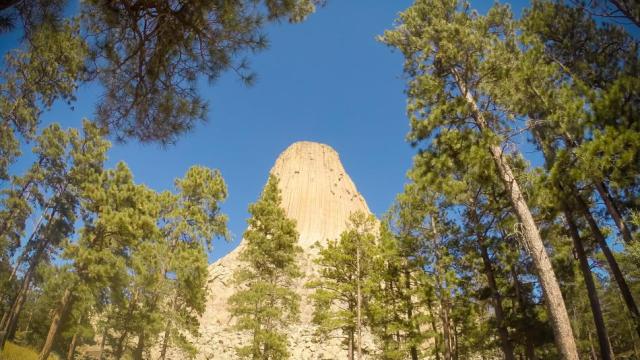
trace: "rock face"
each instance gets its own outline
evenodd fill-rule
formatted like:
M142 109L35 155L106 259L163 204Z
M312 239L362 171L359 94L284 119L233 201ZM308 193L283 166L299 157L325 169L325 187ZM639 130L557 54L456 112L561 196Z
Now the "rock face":
M312 260L316 253L312 247L315 242L325 243L327 239L338 238L341 232L346 229L346 221L351 213L357 211L369 212L366 202L358 192L354 184L345 171L335 150L326 145L312 142L298 142L293 144L280 155L270 173L278 177L283 201L282 205L289 217L297 222L297 229L300 235L299 242L305 253L300 258L300 269L308 276L317 272ZM209 266L209 292L206 310L201 320L200 337L196 342L199 352L198 359L236 359L235 347L243 343L246 337L232 329L233 321L227 309L227 300L236 290L232 282L234 270L245 265L237 259L243 244L243 242L233 251ZM340 341L336 339L328 342L318 343L313 339L314 328L311 323L312 307L308 290L303 287L308 278L303 278L297 285L297 290L301 297L301 316L299 324L292 326L289 337L292 359L347 359L346 351L341 349Z

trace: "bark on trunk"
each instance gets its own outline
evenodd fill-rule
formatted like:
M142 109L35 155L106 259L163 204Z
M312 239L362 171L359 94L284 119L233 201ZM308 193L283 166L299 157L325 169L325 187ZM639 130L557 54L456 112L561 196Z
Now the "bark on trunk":
M129 330L125 329L120 336L117 343L116 348L114 352L114 357L116 360L120 360L122 357L124 353L124 347L125 341L128 335L128 331Z
M405 282L405 286L407 293L406 298L407 318L410 326L408 335L412 343L409 350L410 354L411 360L418 360L418 353L416 345L413 342L416 334L416 330L414 329L413 312L413 305L411 295L411 275L409 270L405 266L404 272Z
M595 186L598 193L604 202L609 213L611 215L623 238L626 243L629 243L633 241L629 228L626 224L620 212L616 203L615 199L613 199L606 186L603 182L596 182Z
M587 292L596 329L601 358L604 360L611 360L611 349L609 345L607 332L595 286L585 250L576 225L569 211L565 208L564 214L579 262L581 271L584 279Z
M167 320L167 326L166 324L165 330L162 347L160 358L161 360L165 360L168 346L171 328L171 322Z
M11 308L7 314L7 316L3 318L3 322L0 327L0 331L4 335L0 337L0 350L4 349L7 340L12 339L17 323L20 314L25 301L31 283L31 279L33 275L34 267L32 266L25 274L22 285L18 292L17 296L13 303Z
M512 268L512 274L514 283L514 287L516 295L516 298L519 310L521 313L526 314L526 306L523 293L522 293L516 270ZM523 331L525 331L525 354L527 360L536 360L535 353L535 348L532 339L531 329L527 328Z
M146 333L142 332L139 336L138 341L136 348L134 352L134 357L133 355L134 360L143 360L143 356L145 344L145 334Z
M75 354L75 350L77 339L78 334L77 331L76 331L73 336L70 344L69 347L66 359L69 360L73 360Z
M494 311L501 345L505 360L515 360L513 346L509 338L508 330L505 324L505 319L501 295L498 290L493 269L493 266L488 254L487 248L480 236L479 239L479 244L483 261L484 269L487 280L494 302Z
M440 342L438 334L437 327L435 321L434 313L431 302L432 301L428 300L427 305L429 311L430 317L430 322L432 329L433 333L435 334L434 343L434 347L436 360L440 360L440 356L439 345Z
M63 317L66 312L69 305L71 301L71 291L68 287L64 292L63 296L58 307L54 313L47 337L40 353L37 360L43 360L48 359L55 338L58 332L59 327Z
M435 219L431 216L431 222L433 234L433 243L436 263L434 276L436 281L436 289L440 302L439 315L442 323L443 331L443 350L444 360L452 360L452 341L451 336L449 314L448 291L446 283L443 283L441 277L443 271L438 249L438 244L439 234L436 227Z
M635 326L636 331L640 336L640 312L635 301L628 285L620 269L616 260L607 243L605 238L600 229L586 203L582 198L579 193L574 192L578 207L589 225L590 229L605 257L609 266L612 275L619 289L623 299L630 313Z
M42 256L49 245L50 241L48 237L35 241L40 225L32 232L27 243L27 247L34 243L35 248L29 263L29 267L22 281L22 285L12 304L11 309L5 318L3 315L3 323L0 324L0 334L4 334L4 336L0 336L0 350L4 349L4 346L7 340L12 338L17 324L18 318L22 309L31 280L36 268L40 261ZM47 224L49 224L52 218L56 215L57 211L55 208L47 217ZM17 267L13 269L17 271Z
M351 330L349 332L349 337L348 342L349 340L348 359L350 360L354 360L354 332L355 331Z
M532 259L539 278L554 335L556 345L563 357L567 360L578 360L579 357L568 314L556 276L540 235L539 231L517 181L514 175L501 147L496 145L490 145L489 150L507 192L516 214L522 226L522 240ZM481 132L492 132L475 100L458 74L454 72L453 74L459 89L472 109L475 121Z

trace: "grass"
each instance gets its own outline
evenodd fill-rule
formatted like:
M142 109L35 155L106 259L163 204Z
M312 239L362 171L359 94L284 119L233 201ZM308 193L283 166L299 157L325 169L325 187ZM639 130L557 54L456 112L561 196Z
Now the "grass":
M0 360L36 360L38 356L38 353L32 349L26 347L20 346L10 342L6 342L5 348L0 357ZM60 360L57 356L53 355L49 355L49 360Z

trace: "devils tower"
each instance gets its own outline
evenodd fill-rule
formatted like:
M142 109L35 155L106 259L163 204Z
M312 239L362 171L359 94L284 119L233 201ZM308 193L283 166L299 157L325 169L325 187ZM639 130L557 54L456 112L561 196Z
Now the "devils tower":
M300 259L300 267L306 277L299 281L297 290L301 297L301 314L299 323L292 326L289 335L290 350L293 359L346 359L346 351L341 349L339 340L319 343L314 340L314 327L311 322L313 308L308 291L303 285L316 271L313 261L316 252L312 245L318 242L322 244L328 239L337 238L346 228L346 222L350 214L357 211L369 212L367 205L343 167L337 152L327 145L311 142L296 142L287 148L277 159L270 173L278 177L282 200L282 205L288 217L296 221L300 245L304 252ZM236 290L232 281L234 270L244 265L238 258L238 254L243 245L242 240L237 248L209 266L209 290L206 310L200 322L200 336L196 341L199 352L198 359L235 359L235 348L245 340L244 336L231 329L234 323L228 311L227 300Z

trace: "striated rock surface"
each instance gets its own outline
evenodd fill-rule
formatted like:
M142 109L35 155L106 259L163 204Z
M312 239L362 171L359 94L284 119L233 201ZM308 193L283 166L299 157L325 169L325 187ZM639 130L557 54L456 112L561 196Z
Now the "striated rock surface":
M335 150L326 145L312 142L297 142L288 147L277 159L270 173L279 177L284 209L289 217L297 222L297 229L300 235L299 242L305 253L300 258L301 269L308 276L317 272L312 260L316 253L312 247L315 242L325 243L327 239L337 238L346 228L346 220L351 213L357 211L369 212L366 202L358 192L354 184L345 171ZM232 282L234 270L244 265L238 258L239 251L243 247L243 242L233 251L209 266L209 290L207 308L201 320L200 337L196 342L199 350L198 359L235 359L235 347L243 343L245 336L231 329L233 322L227 308L227 300L236 291ZM311 323L312 305L309 296L309 290L303 287L308 278L303 278L297 285L297 290L301 296L301 318L299 323L291 327L289 340L293 359L346 359L347 355L337 339L319 344L313 338L314 328Z

